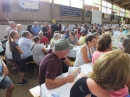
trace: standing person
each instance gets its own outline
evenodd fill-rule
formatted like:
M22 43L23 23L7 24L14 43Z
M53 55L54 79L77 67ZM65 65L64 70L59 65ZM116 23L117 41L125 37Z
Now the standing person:
M19 33L18 32L13 30L13 32L12 30L9 36L9 43L10 51L12 52L12 56L14 63L15 61L18 66L18 70L19 80L18 85L26 85L30 82L29 81L24 79L25 74L26 70L25 64L23 63L21 58L21 54L23 54L23 52L19 46L17 42L17 41L19 38Z
M48 32L47 25L44 21L42 31L43 31L43 35L47 37L48 37Z
M8 73L8 69L6 65L3 61L1 57L0 58L0 89L6 89L7 87L6 96L7 97L12 97L12 94L15 87L13 83L9 77L7 76L9 72ZM0 49L0 53L1 52L4 50ZM0 44L0 46L1 46L1 45Z
M69 24L65 24L65 25L62 30L66 32L69 26Z
M26 31L28 31L32 34L33 34L32 30L31 32L32 24L29 24L27 27Z
M73 82L74 79L74 75L73 74L63 78L55 78L58 76L62 74L62 66L61 61L65 61L63 62L68 63L68 60L66 59L69 52L69 49L71 49L74 47L68 43L67 40L64 39L60 39L56 41L55 40L54 47L53 51L47 54L42 61L39 67L39 83L41 86L44 82L45 83L47 88L50 89L56 88L61 86L62 85L67 84L65 83Z
M54 32L57 31L58 31L58 27L57 24L53 24L51 25L51 29L52 33L51 31L51 37L55 36L54 35Z
M22 24L17 24L16 27L17 32L18 32L21 38L22 35Z
M8 35L9 37L10 31L15 30L16 25L14 21L10 21L9 24L9 25L6 29L4 34L4 38L7 39Z
M33 36L38 36L38 32L40 31L40 28L37 21L36 20L33 24L32 28L31 29Z

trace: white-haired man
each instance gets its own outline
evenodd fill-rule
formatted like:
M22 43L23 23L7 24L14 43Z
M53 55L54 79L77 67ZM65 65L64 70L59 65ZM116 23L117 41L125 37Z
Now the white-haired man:
M17 24L16 27L17 32L18 32L21 38L22 35L22 24Z
M36 20L33 24L32 28L31 29L33 36L38 36L38 32L40 31L40 28L37 21Z
M9 35L12 30L15 30L16 25L14 21L10 21L9 24L9 25L6 29L4 34L4 38L7 39Z

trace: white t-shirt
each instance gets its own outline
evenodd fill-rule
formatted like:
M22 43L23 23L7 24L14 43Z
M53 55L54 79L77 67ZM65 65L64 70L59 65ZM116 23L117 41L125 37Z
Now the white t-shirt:
M38 65L40 65L41 62L45 55L43 51L41 50L45 47L41 44L37 44L33 45L35 44L33 42L30 47L32 49L33 57L34 62ZM34 47L32 46L34 45ZM32 48L33 47L33 50Z
M7 41L6 44L5 57L6 55L7 59L11 59L12 61L12 53L9 48L9 41Z
M7 27L5 31L4 36L7 36L8 37L10 33L13 29L9 26L10 27Z

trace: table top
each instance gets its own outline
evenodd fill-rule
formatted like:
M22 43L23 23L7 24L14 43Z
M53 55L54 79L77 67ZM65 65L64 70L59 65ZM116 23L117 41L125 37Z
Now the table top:
M72 83L68 83L66 84L65 84L57 88L53 89L48 89L50 90L47 89L45 84L42 84L41 87L41 95L40 93L41 97L69 97L70 93L71 92L69 92L72 86ZM85 64L79 67L81 67L81 72L87 74L92 71L92 63L87 63L89 64ZM65 73L59 76L58 77L58 78L62 78L67 76L68 74L69 73ZM54 96L54 95L58 95L59 96Z

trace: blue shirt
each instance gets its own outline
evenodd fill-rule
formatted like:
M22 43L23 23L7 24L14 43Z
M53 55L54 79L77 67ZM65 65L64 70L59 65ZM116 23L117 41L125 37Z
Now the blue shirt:
M124 30L123 33L125 34L129 32L128 30Z
M40 27L38 26L32 26L31 31L33 32L33 36L38 36L38 32L40 31Z
M24 37L21 37L18 41L18 45L19 45L23 52L23 54L21 54L21 58L24 59L25 59L33 54L32 53L32 52L30 48L31 44L33 43L32 40Z
M119 31L115 31L114 34L114 36L117 36L121 34L121 32Z

